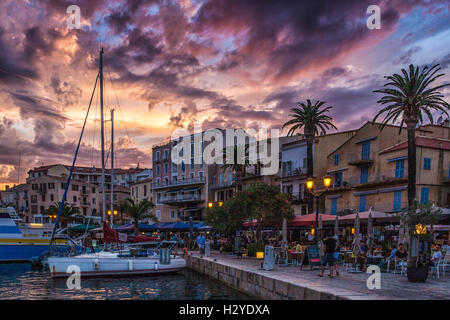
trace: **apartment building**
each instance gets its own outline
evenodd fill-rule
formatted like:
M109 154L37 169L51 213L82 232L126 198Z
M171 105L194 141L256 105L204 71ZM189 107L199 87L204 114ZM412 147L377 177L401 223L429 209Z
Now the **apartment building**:
M308 213L307 197L305 185L307 177L307 144L303 135L299 135L292 140L281 143L281 162L280 187L282 192L290 195L295 215L303 215ZM322 179L327 173L327 159L326 155L343 143L355 134L355 130L347 131L323 135L315 137L313 144L313 160L314 166L313 171L313 175L316 179L316 185L320 188ZM323 207L324 203L319 205Z
M342 215L359 211L367 211L371 206L374 210L386 212L398 212L407 206L407 178L408 166L407 143L407 133L405 129L399 131L399 126L387 125L381 132L377 123L367 122L348 140L328 155L327 160L327 172L332 178L333 183L326 196L326 213ZM417 151L417 199L423 203L431 201L441 206L447 206L448 192L447 182L450 172L450 162L449 154L450 140L448 140L450 128L444 124L440 126L427 125L418 128L416 137Z
M131 185L131 198L138 201L145 199L151 202L153 202L152 184L152 178L148 178L143 180L138 181Z
M114 169L114 185L118 185L130 188L132 184L133 184L141 180L144 180L152 177L152 169L144 169L137 167L138 168L120 169Z
M61 201L66 185L67 177L63 175L62 177L45 175L30 179L29 181L30 188L28 194L29 194L30 214L32 217L34 222L43 222L44 214L45 210L47 209L56 202ZM94 210L92 215L97 215L98 209L98 202L96 198L96 193L97 185L81 181L72 180L66 198L66 204L78 207L82 215L89 215L91 208Z
M22 215L26 222L31 221L30 217L29 208L29 199L28 194L30 186L26 184L19 184L12 187L6 186L6 190L0 192L0 198L1 206L14 206L16 209L18 214Z

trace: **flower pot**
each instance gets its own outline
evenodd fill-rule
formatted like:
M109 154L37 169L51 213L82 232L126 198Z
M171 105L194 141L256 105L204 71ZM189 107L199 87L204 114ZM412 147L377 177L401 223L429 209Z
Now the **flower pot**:
M426 265L421 265L417 266L412 266L407 268L407 277L410 282L421 283L426 282L428 275L428 266Z

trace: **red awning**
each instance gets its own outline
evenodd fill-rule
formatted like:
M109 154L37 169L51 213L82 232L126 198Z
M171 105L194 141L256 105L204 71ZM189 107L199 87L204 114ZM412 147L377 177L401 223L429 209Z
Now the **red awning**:
M295 216L288 224L288 226L293 227L303 226L304 227L315 227L316 215L317 214L313 213L309 214L300 216ZM321 216L323 222L328 221L334 221L336 217L333 215L323 214L319 214L319 220Z
M292 220L288 222L288 227L296 227L300 226L309 227L314 227L315 224L316 214L314 213L310 214L309 214L301 216L295 216ZM336 217L337 216L325 214L319 214L322 218L322 222L329 221L334 221ZM249 221L242 223L243 227L255 227L257 224L257 220L252 220L254 221Z

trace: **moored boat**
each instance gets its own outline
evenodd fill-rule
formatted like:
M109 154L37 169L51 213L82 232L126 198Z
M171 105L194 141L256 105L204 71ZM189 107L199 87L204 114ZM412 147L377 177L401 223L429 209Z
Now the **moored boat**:
M50 245L52 229L41 224L24 224L20 222L21 220L17 215L14 208L9 207L7 208L0 208L0 262L30 262L38 260L42 255L46 253ZM60 236L56 235L53 241L53 250L61 253L69 250L71 246L75 246L71 239L65 236Z

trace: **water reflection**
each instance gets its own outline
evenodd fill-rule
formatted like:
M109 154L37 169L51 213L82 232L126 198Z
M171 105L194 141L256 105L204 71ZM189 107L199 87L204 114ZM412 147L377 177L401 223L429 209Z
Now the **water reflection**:
M218 299L250 299L250 297L220 283L188 270L178 274L173 275L142 277L116 278L97 278L81 279L81 290L67 290L66 279L50 279L48 272L35 268L28 264L0 264L0 299L81 299L98 300L109 299L113 300L122 299L189 299L201 300Z

